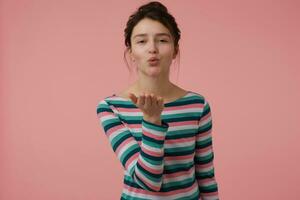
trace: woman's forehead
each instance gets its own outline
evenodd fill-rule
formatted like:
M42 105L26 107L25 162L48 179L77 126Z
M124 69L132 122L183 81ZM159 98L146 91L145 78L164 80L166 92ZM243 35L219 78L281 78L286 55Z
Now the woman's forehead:
M163 24L158 21L145 18L146 19L143 19L139 22L137 23L133 29L132 33L134 38L136 34L137 35L144 34L141 36L146 36L146 34L158 35L158 36L162 35L162 33L170 35L169 31Z
M161 32L159 33L155 33L152 35L157 36L166 36L170 38L171 38L171 35L169 33L165 32ZM139 33L134 35L133 34L133 38L140 37L145 37L152 34L148 33L150 34L146 33Z

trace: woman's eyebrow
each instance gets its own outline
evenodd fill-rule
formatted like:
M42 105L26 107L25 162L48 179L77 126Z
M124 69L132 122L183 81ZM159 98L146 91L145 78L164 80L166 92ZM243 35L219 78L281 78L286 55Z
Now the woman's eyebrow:
M168 36L170 39L170 35L167 33L158 33L154 35L159 36ZM142 34L138 34L133 37L133 38L138 37L146 36L148 35L144 33Z

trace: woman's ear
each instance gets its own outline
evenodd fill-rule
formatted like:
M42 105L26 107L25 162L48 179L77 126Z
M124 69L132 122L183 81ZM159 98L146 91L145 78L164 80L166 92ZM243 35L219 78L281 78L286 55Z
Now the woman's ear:
M132 62L135 62L134 56L132 54L132 49L130 47L128 50L130 58Z
M174 50L173 59L175 59L177 55L179 47L177 45Z

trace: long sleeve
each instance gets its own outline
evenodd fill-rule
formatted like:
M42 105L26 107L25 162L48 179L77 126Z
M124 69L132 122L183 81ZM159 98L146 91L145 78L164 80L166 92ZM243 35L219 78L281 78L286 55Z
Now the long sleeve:
M215 179L214 166L213 162L214 156L212 138L212 118L211 111L209 103L205 99L204 103L203 112L201 117L199 123L198 131L196 135L196 150L194 159L195 163L195 169L196 177L199 187L200 195L203 200L219 200L218 193L218 185Z
M110 142L111 146L124 168L138 185L144 189L150 191L159 191L161 187L164 167L164 144L166 133L169 127L167 123L162 120L162 125L158 125L142 119L142 140L140 146L130 131L120 119L117 114L115 114L111 108L112 105L103 100L97 105L97 116L104 131Z

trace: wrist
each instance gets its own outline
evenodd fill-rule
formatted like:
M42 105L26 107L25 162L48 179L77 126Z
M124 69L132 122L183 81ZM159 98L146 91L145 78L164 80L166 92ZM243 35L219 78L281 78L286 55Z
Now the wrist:
M152 117L144 116L143 118L144 120L158 125L162 125L161 118L159 117Z

